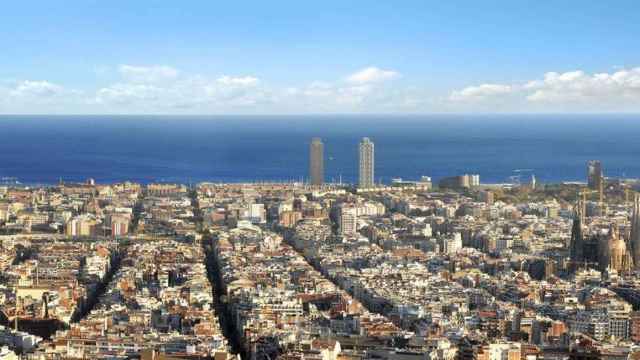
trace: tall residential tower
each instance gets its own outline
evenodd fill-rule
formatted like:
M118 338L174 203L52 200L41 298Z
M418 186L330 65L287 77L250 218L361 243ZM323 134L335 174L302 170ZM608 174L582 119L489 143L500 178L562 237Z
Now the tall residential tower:
M312 139L310 146L310 183L317 186L322 185L324 181L324 146L321 139L316 137Z
M374 143L368 138L366 137L362 139L359 145L359 188L374 188Z
M600 191L604 178L601 163L599 160L589 160L587 166L587 181L589 189Z
M634 263L637 268L640 267L640 196L637 194L635 194L634 199L633 212L632 214L630 239L629 244Z

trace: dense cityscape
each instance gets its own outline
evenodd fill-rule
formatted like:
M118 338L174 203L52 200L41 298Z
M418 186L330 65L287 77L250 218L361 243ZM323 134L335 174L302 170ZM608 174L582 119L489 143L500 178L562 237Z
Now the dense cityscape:
M483 184L478 174L463 174L441 179L434 185L428 175L414 181L395 179L388 184L375 183L375 147L372 139L363 138L359 145L358 184L325 183L325 146L319 137L309 143L309 182L290 183L200 184L132 183L99 184L93 181L32 187L15 184L0 186L0 359L241 359L334 360L387 359L392 360L515 359L640 359L640 201L638 180L605 177L601 161L587 162L585 183L538 184L533 173L524 181L505 184Z

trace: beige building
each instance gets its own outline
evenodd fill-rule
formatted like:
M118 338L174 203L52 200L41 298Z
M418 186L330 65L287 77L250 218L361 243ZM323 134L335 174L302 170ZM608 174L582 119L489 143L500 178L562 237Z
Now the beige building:
M95 235L97 221L93 217L86 215L80 215L82 216L77 216L71 219L66 223L65 230L65 235L75 237L78 236L90 236Z

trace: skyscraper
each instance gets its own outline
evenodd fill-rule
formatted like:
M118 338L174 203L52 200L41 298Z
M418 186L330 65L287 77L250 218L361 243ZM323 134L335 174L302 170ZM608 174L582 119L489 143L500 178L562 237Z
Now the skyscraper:
M601 163L599 160L589 160L587 166L587 179L588 187L591 189L600 191L602 186L603 178L603 173Z
M631 226L630 243L629 245L634 264L636 267L640 267L640 195L635 194L633 212L631 222Z
M311 185L322 185L324 181L324 146L320 138L316 138L318 137L312 139L310 146L310 181Z
M366 137L362 139L359 145L359 188L370 188L374 187L374 143L368 138Z

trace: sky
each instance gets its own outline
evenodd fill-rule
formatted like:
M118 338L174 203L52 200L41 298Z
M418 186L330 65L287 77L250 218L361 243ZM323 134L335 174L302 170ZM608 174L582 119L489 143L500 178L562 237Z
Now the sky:
M91 0L39 1L5 1L0 12L0 114L266 114L345 113L640 113L640 4L637 0L585 1L498 1L486 0L434 1L422 0L382 1L334 0L312 1L169 1Z

